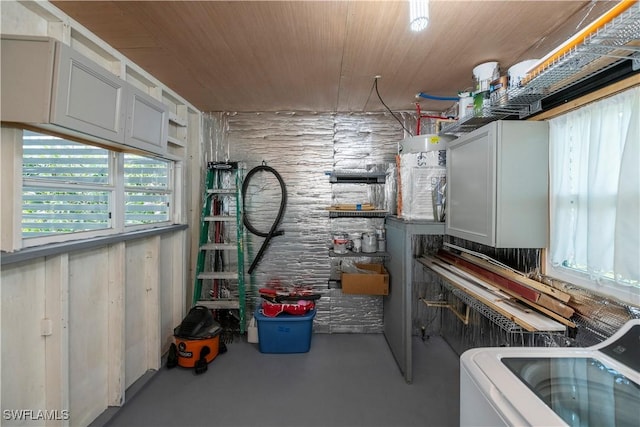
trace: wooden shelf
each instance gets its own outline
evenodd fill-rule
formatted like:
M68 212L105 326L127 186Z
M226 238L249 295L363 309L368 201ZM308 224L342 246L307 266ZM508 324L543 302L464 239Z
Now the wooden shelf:
M186 146L186 142L180 139L170 136L167 137L167 142L171 144L183 147Z
M187 122L176 114L170 111L168 115L168 121L172 123L179 127L187 127Z

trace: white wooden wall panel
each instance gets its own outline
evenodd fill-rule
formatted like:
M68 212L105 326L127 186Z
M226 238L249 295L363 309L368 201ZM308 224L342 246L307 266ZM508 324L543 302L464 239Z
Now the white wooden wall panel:
M109 263L108 307L109 329L108 344L110 355L108 362L108 406L121 406L125 399L125 363L124 359L125 349L125 255L125 243L121 242L110 246L108 255Z
M56 411L68 410L69 406L69 276L69 258L67 253L47 258L45 262L45 315L42 332L45 337L45 367L46 373L45 386L46 409ZM70 426L70 419L47 420L46 425L57 426Z
M2 410L35 409L44 409L46 404L45 393L45 339L41 334L41 320L44 316L44 300L45 268L43 259L39 259L34 262L2 267L2 298L1 302L2 328L1 341L2 339L1 372Z
M0 207L0 249L10 252L20 248L21 242L21 233L18 225L21 220L22 190L22 131L17 129L2 127L0 137L2 142L0 145L0 198L3 202Z
M161 286L160 293L160 316L161 322L160 341L162 352L166 352L173 341L173 330L182 320L185 314L185 284L187 268L185 268L186 252L185 233L162 236L160 258L163 261L160 266L160 282Z
M167 260L171 260L160 265L160 344L163 351L168 350L169 346L173 340L173 329L178 323L174 324L174 317L173 308L174 304L173 297L173 283L174 279L173 272L175 269L174 262L172 258L173 253L171 243L173 239L169 236L162 239L160 251L161 259Z
M147 245L145 249L144 277L145 291L145 324L146 362L145 370L156 370L160 368L161 361L160 342L161 321L160 318L160 264L159 260L161 236L155 236L147 240Z
M110 406L121 406L125 400L125 390L148 370L160 369L161 354L167 350L173 336L173 329L185 315L185 278L188 267L184 266L186 230L175 233L126 242L83 252L73 252L16 264L4 265L1 272L2 296L0 303L2 352L0 356L2 409L33 409L70 410L71 419L53 421L45 425L62 426L86 426Z
M31 11L21 3L10 1L2 1L2 18L1 22L2 32L6 34L25 35L37 35L44 36L48 35L48 21L40 16Z
M127 245L126 252L126 267L125 280L126 284L125 297L126 302L125 313L126 328L125 337L125 384L127 388L149 369L158 369L160 365L160 354L159 342L160 330L160 308L159 257L160 237L154 237L145 240L133 242Z
M108 280L109 276L108 251L105 247L100 249L70 254L69 259L69 353L70 409L72 425L87 425L107 408L108 397L108 361L111 356L108 340Z
M125 386L128 387L146 371L146 339L145 290L146 286L144 272L146 241L139 242L128 243L126 250L127 254L125 280L126 285L125 290L125 349Z
M0 360L0 408L5 409L68 409L71 413L71 420L50 425L87 426L109 406L119 406L125 401L125 389L147 370L159 368L161 355L172 335L173 324L181 320L186 309L184 272L190 269L186 252L188 232L183 231L137 241L128 241L97 249L71 252L14 264L4 264L0 270L1 295L0 302L1 347ZM1 29L4 34L52 36L104 65L125 79L124 72L133 71L154 84L153 96L160 99L160 93L170 94L181 107L187 105L191 113L188 125L189 143L199 152L200 132L200 113L179 96L47 2L28 2L2 1ZM140 270L134 276L143 280L146 301L143 307L145 320L132 330L131 325L125 322L125 312L132 313L141 303L134 299L132 309L124 309L128 304L126 290L135 282L128 277L125 270ZM140 369L132 369L137 373L126 378L126 329L133 336L142 336L147 345L140 353ZM21 160L12 152L5 150L7 129L3 128L2 158L3 188L20 189L19 174L9 170L13 159ZM19 226L10 237L12 222L19 205L14 203L11 211L3 208L2 233L2 249L17 249L20 242ZM185 159L187 149L177 146L173 156ZM135 246L133 263L128 246ZM180 209L186 209L186 200L181 200ZM186 218L184 212L179 212L176 218ZM3 201L9 192L3 191ZM0 419L0 425L10 425Z

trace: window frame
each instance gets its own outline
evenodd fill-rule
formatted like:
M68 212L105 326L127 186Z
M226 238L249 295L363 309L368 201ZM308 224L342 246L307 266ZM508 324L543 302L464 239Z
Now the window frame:
M550 276L595 292L606 296L613 297L619 300L633 305L640 306L640 288L632 286L623 286L607 278L593 279L586 273L567 267L558 266L558 267L552 265L548 251L545 262L546 271L546 275Z
M167 221L149 223L147 224L126 224L126 207L125 203L126 197L126 193L130 190L134 190L136 187L128 187L125 185L124 170L124 154L121 156L123 165L121 169L123 173L121 177L123 182L122 204L118 206L122 206L122 215L121 217L124 229L128 231L135 231L157 226L162 226L170 224L175 224L176 212L175 213L176 197L176 188L175 184L176 180L176 161L173 161L155 156L143 156L149 158L153 158L167 162L168 174L166 189L159 190L156 192L166 192L169 196L169 200L168 213L169 217ZM151 192L151 188L142 188L137 191L144 192ZM141 154L135 153L137 155Z
M18 215L14 214L10 225L3 219L2 228L9 227L13 229L14 242L8 246L3 244L1 250L20 250L44 245L87 240L114 235L166 227L177 224L177 220L180 216L176 209L180 197L178 189L175 184L178 179L175 174L181 169L177 167L179 160L159 156L155 154L141 152L137 150L129 150L125 147L115 148L48 132L43 129L28 129L34 132L55 137L81 144L95 146L108 150L109 160L109 184L102 184L98 185L81 183L74 185L68 183L51 180L32 178L23 178L22 173L23 149L23 137L25 128L14 128L11 140L14 146L13 165L15 172L13 176L14 184L13 204L17 204ZM110 191L109 202L111 217L109 227L97 230L87 230L68 233L56 233L43 236L26 237L22 236L22 193L25 186L44 186L68 189ZM166 191L169 199L168 220L144 224L125 225L125 196L124 173L124 159L125 153L129 153L166 162L168 166L168 179ZM8 161L3 154L2 158L3 164ZM6 130L3 126L3 137Z

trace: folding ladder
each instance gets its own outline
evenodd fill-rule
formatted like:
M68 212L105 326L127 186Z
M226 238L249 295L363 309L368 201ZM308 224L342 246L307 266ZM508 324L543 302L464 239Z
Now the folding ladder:
M231 327L226 320L234 317L237 324L231 328L243 335L246 327L246 304L244 274L243 222L242 195L242 172L237 162L208 162L207 168L203 206L200 224L200 236L193 297L193 305L206 306L214 311L214 315L226 331Z

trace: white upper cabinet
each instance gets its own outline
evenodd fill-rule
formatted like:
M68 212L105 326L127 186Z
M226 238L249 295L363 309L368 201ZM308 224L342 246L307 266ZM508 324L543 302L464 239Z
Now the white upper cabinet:
M125 82L112 74L108 73L99 66L72 49L60 43L56 43L56 55L53 79L53 98L50 121L55 124L77 131L115 142L123 143L125 123L124 98Z
M59 133L95 141L126 145L157 154L164 154L166 150L168 119L167 107L161 102L114 75L68 46L48 38L2 36L2 104L1 117L3 122L13 122L30 124L39 127L52 129Z
M449 143L447 150L447 193L446 234L494 247L507 248L542 248L547 246L548 226L548 124L544 122L518 121L495 121Z
M54 67L55 41L41 38L27 39L7 39L3 36L0 49L2 56L0 75L1 81L1 103L0 116L3 122L45 123L49 122L51 96L53 83L52 76Z
M134 87L130 86L127 91L126 98L126 125L125 144L131 146L157 153L162 154L166 152L166 148L168 136L168 109L166 105Z

